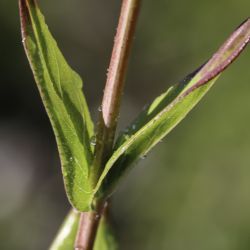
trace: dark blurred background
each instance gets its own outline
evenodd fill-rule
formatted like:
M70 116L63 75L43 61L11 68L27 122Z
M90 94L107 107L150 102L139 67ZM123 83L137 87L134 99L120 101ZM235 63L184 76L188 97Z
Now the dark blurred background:
M250 137L249 64L250 52L248 48L235 64L231 66L202 101L180 125L129 175L113 198L113 212L115 228L122 250L250 250ZM0 0L0 64L1 68L0 93L0 250L42 250L47 249L69 208L64 192L57 151L49 122L44 110L22 47L20 35L17 1ZM187 1L161 0L155 1L143 0L141 12L123 100L120 127L121 129L133 119L143 106L205 61L240 23L249 16L250 2L245 0L230 1L226 0L215 0L205 1L193 0ZM70 64L84 79L84 88L91 110L95 117L100 103L115 32L121 1L75 0L42 0L40 4L51 30Z

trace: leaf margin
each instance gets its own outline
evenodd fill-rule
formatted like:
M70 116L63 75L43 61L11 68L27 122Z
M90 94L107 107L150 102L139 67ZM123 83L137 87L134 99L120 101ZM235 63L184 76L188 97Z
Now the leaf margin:
M172 107L176 105L201 89L207 87L197 102L194 103L186 114L156 142L143 152L141 156L147 154L149 150L171 131L192 109L200 100L212 86L220 75L241 53L250 41L250 18L247 18L231 35L226 41L212 57L208 62L204 64L184 79L180 84L184 84L183 90L181 92L175 99L167 104L166 108L156 114L152 119L142 126L138 128L133 128L136 122L133 122L124 133L118 138L113 155L109 159L99 180L95 188L95 195L100 196L109 197L114 191L116 184L124 174L118 173L118 177L110 178L109 177L110 172L116 171L114 166L121 156L121 158L127 152L129 148L140 135L146 129L145 127L152 125L157 121L157 117L161 116L164 113L171 111ZM221 61L221 55L230 49L234 49L230 56ZM121 172L125 172L132 166L123 167L121 162L120 168ZM177 85L169 88L166 92L155 99L156 100L165 94L171 93L171 89L176 87ZM153 102L144 113L146 113L154 103L154 100ZM186 79L191 80L186 85ZM126 157L120 161L122 162L126 161ZM136 121L140 121L140 114ZM214 66L217 62L218 66L214 67ZM132 135L128 133L132 131ZM139 157L138 155L136 161Z
M41 97L52 126L56 139L60 157L66 192L71 205L80 211L87 211L91 210L93 188L91 182L88 178L90 168L93 156L93 147L91 146L90 139L94 134L94 129L92 120L89 113L86 100L82 92L82 82L79 76L67 63L58 47L56 42L50 32L43 16L39 8L36 0L19 0L19 7L21 23L22 39L26 54L28 58ZM55 57L60 57L61 61L69 72L70 76L77 84L77 88L81 90L76 96L80 106L81 113L85 127L83 135L88 135L88 138L81 138L83 143L77 138L75 126L78 126L73 119L74 114L69 112L69 108L60 98L61 90L53 81L53 77L47 73L47 77L51 80L50 84L51 89L46 90L46 81L45 73L39 72L39 65L44 68L49 67L46 63L46 57L43 53L46 49L50 51L54 49ZM71 129L72 135L68 139L79 141L80 149L76 149L73 143L66 145L64 136L67 131L63 134L60 119ZM82 170L83 179L86 184L85 189L81 187L85 185L79 177L77 183L75 181L72 170L76 170L76 166L78 166L78 173ZM45 49L41 45L39 40L44 39ZM57 107L60 112L53 112ZM46 48L49 42L51 47ZM55 102L56 108L52 107ZM75 152L70 152L74 148ZM79 164L78 159L81 159ZM41 31L37 26L39 26Z

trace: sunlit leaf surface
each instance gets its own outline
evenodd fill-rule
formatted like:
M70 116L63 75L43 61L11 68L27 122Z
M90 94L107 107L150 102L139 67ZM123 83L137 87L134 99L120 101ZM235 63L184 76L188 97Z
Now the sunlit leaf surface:
M89 169L92 159L92 151L90 143L90 139L93 135L93 127L85 98L82 92L82 82L79 76L70 67L65 60L50 32L35 0L19 0L23 42L30 64L45 107L50 119L55 134L60 156L65 185L68 197L72 205L77 209L81 211L86 211L90 209L92 193L91 181L89 179Z
M172 130L192 109L202 98L212 86L221 74L240 54L249 42L250 36L250 18L237 28L210 60L194 72L188 76L180 83L172 87L160 96L139 115L139 116L118 139L115 148L115 152L107 163L100 179L97 185L96 189L97 195L109 196L113 191L117 183L124 174L137 160L145 158L146 154Z

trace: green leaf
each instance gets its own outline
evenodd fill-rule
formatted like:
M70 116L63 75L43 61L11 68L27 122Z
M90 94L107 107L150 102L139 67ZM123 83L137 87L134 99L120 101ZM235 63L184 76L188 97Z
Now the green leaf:
M114 153L107 163L96 187L96 196L109 196L114 190L118 182L137 160L145 157L147 153L171 131L192 109L202 98L212 86L220 75L238 56L243 50L249 42L250 36L250 18L237 28L229 38L207 63L203 65L197 70L186 78L176 86L170 88L167 92L156 98L152 104L148 106L120 137L117 141Z
M107 216L104 215L101 220L100 223L97 234L94 247L94 250L116 250L118 249L118 245L114 236L114 233L110 224L108 220Z
M81 211L89 211L91 202L93 189L89 176L90 166L92 161L93 155L92 149L90 143L90 139L93 135L93 126L85 98L82 92L82 82L79 76L70 67L65 60L50 32L40 11L35 0L19 0L23 43L44 105L51 122L56 138L62 166L62 170L67 194L70 202L77 209Z
M79 223L80 215L78 212L71 210L61 227L54 241L49 249L50 250L65 250L74 249L74 245Z
M49 249L50 250L65 250L74 249L74 245L77 233L78 226L80 217L80 215L78 212L71 210L60 229L54 241ZM116 241L111 227L106 216L107 215L104 215L101 220L98 229L94 247L94 250L116 250L118 249Z

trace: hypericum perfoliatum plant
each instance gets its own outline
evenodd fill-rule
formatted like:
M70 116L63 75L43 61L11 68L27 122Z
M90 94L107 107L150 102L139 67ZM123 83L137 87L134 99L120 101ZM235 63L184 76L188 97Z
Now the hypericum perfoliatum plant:
M221 74L239 55L250 41L250 19L248 19L239 26L213 56L204 64L177 84L170 88L158 97L140 113L133 123L124 131L120 132L118 139L114 141L119 107L129 51L135 27L140 1L136 0L123 0L121 15L114 47L107 83L104 94L99 124L95 126L92 121L86 100L82 90L83 85L80 76L70 67L59 49L46 24L43 16L35 0L19 0L23 44L44 105L51 122L55 136L61 161L62 171L67 196L73 209L68 216L50 249L55 250L82 249L93 249L93 245L95 250L116 249L117 247L108 223L106 213L107 202L126 173L175 127L183 119L211 88ZM96 138L94 144L92 138ZM78 232L78 240L75 239Z

